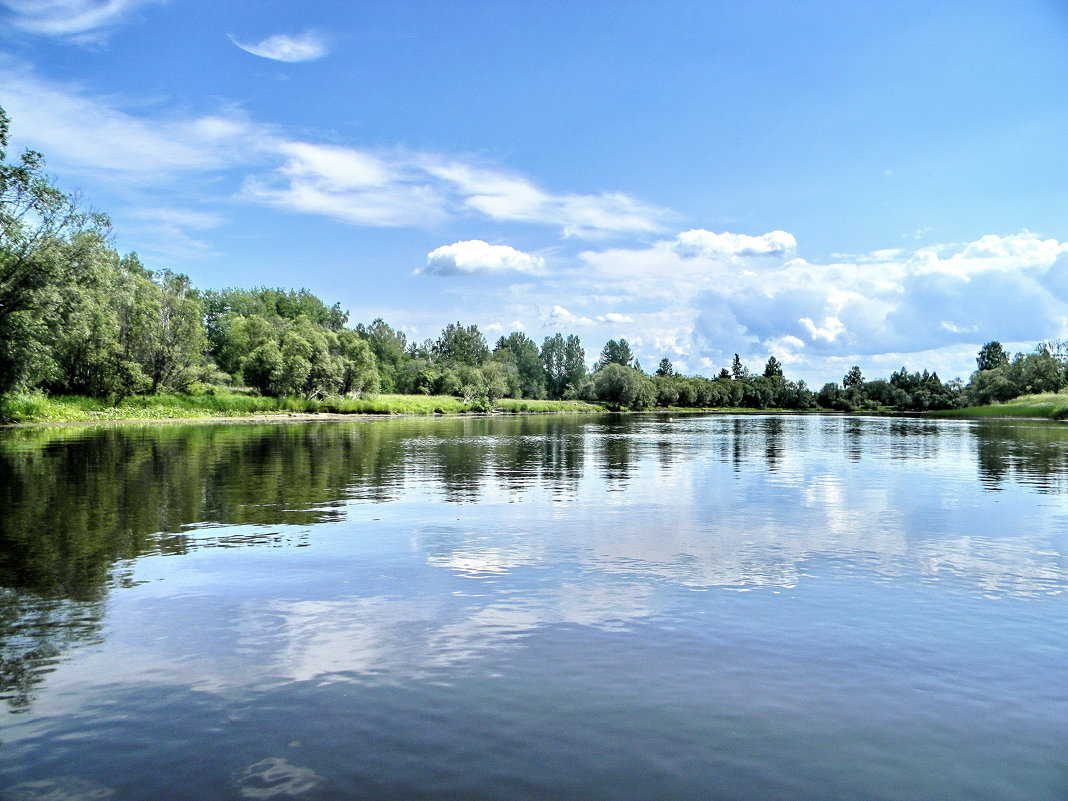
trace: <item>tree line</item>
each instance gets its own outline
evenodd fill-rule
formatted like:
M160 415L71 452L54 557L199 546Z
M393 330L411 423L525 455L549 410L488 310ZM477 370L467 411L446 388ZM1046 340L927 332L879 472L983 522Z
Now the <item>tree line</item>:
M989 403L1033 392L1056 391L1068 385L1068 352L1058 343L1043 343L1035 353L1009 356L996 341L983 346L970 382L942 382L936 373L897 371L887 379L865 380L858 366L817 391L785 377L781 363L772 355L761 372L751 373L738 356L714 378L680 375L666 357L651 375L642 369L626 339L607 341L592 369L587 369L586 351L577 335L557 333L539 343L519 330L500 337L492 347L477 326L450 322L437 338L415 343L381 318L349 327L348 315L337 303L329 305L308 291L271 288L198 290L185 275L147 268L134 253L122 255L110 244L108 219L55 187L43 172L43 156L29 150L8 162L9 120L0 108L0 393L23 391L114 397L170 391L198 393L233 386L265 395L314 398L387 392L453 395L484 409L501 397L590 400L615 408L716 407L858 410L888 408L919 411Z

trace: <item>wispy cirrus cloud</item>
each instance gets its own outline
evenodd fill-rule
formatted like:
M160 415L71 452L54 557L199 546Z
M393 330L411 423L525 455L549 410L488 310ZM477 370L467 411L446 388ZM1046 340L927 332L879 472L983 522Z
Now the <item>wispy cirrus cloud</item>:
M134 10L155 0L0 0L0 6L8 11L11 23L16 27L36 34L88 41L126 20Z
M617 233L646 234L664 231L667 220L674 216L669 210L641 203L622 193L580 194L554 194L543 191L526 178L502 170L485 168L453 159L426 159L421 165L429 175L450 183L466 207L493 219L560 225L565 236L586 237Z
M253 176L246 185L246 197L298 212L321 214L357 225L380 226L424 225L451 218L467 216L501 222L518 222L559 227L565 236L596 238L604 236L644 234L662 230L670 212L640 203L623 194L552 194L541 189L528 179L510 172L427 154L402 151L376 153L351 147L301 142L282 142L276 147L286 162L269 174Z
M237 39L233 34L228 34L230 41L239 48L249 53L263 58L290 63L296 63L316 60L328 54L329 50L321 36L314 32L309 31L298 35L278 34L268 37L257 43L247 43Z
M464 219L555 227L566 237L641 236L664 230L673 213L641 202L621 193L584 194L548 192L514 171L468 159L398 149L374 149L297 140L234 109L198 116L145 112L135 104L123 104L121 99L92 97L78 87L58 85L39 79L26 69L0 68L4 105L13 120L17 139L45 152L51 162L78 174L144 188L160 186L160 176L224 175L241 186L237 198L286 211L327 217L361 227L420 227Z
M43 81L24 71L0 71L3 105L13 121L13 132L17 140L26 142L45 153L50 162L76 173L137 182L150 182L168 174L213 170L233 163L236 152L244 159L261 144L266 132L237 113L180 118L139 116L123 110L113 101L105 102L84 95L75 88L59 86Z

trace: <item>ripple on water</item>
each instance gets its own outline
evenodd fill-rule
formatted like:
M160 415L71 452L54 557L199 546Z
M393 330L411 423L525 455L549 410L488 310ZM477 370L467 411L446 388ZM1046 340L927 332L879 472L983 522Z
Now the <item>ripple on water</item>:
M233 782L245 798L262 799L299 795L315 788L321 784L322 780L314 771L309 768L293 765L283 758L269 757L248 766L234 775Z
M114 790L87 779L71 776L64 776L41 780L24 782L8 788L3 797L8 801L106 801L114 796Z

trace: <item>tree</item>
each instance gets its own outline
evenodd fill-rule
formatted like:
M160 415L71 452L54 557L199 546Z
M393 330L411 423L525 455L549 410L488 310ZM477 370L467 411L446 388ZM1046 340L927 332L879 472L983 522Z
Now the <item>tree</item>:
M161 386L176 389L185 389L194 378L193 370L202 362L207 343L204 332L201 303L187 276L174 273L168 270L162 270L155 274L149 303L151 323L145 344L146 372L151 381L151 392L155 393Z
M497 361L510 362L515 366L521 395L528 398L541 398L546 392L546 374L538 345L523 332L513 332L505 337L501 337L495 345L493 359Z
M763 376L770 379L776 377L780 378L784 377L784 375L781 363L772 355L769 358L765 366Z
M845 388L860 388L865 382L860 367L855 365L849 369L843 379L842 386Z
M447 325L433 346L433 354L439 359L447 364L478 366L485 362L489 355L489 349L485 338L476 325L464 326L458 322Z
M748 369L743 364L739 356L736 352L733 357L731 371L731 378L735 380L740 380L748 377L749 373Z
M659 366L655 373L656 376L669 377L676 375L674 368L670 360L666 358L661 359Z
M342 395L359 395L376 392L380 385L380 377L378 367L378 361L370 343L356 331L349 329L342 329L336 333L337 349L342 362L342 371L340 391Z
M651 379L638 371L617 363L612 362L599 369L593 377L596 399L616 408L623 407L635 409L651 407L656 401L657 397L656 389Z
M977 359L977 368L980 372L1006 366L1009 364L1009 358L999 341L992 341L983 345L978 354Z
M565 338L562 334L558 333L551 337L546 337L541 350L542 363L545 371L547 391L550 398L561 399L568 391L578 389L586 375L584 350L577 335L569 335Z
M405 363L409 358L406 352L407 340L405 333L391 327L381 318L376 318L370 325L358 324L355 329L356 333L367 341L375 357L383 391L392 392L396 390L398 379Z
M618 364L625 367L630 367L634 366L634 355L627 340L622 338L619 340L609 340L605 345L595 368L596 371L609 364Z
M9 140L9 118L0 107L0 392L6 391L27 380L40 353L38 334L46 334L49 326L57 324L57 293L72 286L85 284L93 275L92 265L107 236L108 222L105 216L82 209L74 196L65 194L51 184L43 172L44 160L39 152L28 150L12 163L6 163Z

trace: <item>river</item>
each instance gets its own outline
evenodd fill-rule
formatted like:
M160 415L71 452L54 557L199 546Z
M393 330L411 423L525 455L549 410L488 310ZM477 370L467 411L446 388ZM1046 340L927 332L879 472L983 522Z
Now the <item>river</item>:
M1068 794L1068 429L1060 424L823 416L651 414L11 429L0 433L0 800L13 801L228 799L758 799L1061 800Z

